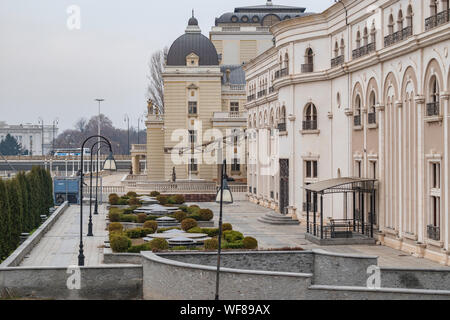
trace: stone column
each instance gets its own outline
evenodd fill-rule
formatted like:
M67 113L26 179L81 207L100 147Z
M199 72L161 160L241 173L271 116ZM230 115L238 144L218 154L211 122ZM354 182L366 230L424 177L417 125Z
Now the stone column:
M398 223L398 236L401 240L403 238L404 222L404 211L403 213L404 208L403 203L404 205L403 188L403 170L405 169L402 163L403 158L404 154L403 149L403 131L402 111L403 103L400 101L396 101L395 104L396 109L398 109L397 115L398 117L398 136L397 138L399 142L399 146L398 163L399 168L398 173L398 193L399 197L395 200L399 202Z
M443 157L444 165L444 188L443 192L444 204L444 208L443 212L444 216L444 247L448 252L450 249L450 221L449 217L450 203L450 189L449 185L450 181L450 167L449 163L450 159L449 156L450 140L449 136L450 132L450 115L449 104L450 92L442 92L441 95L443 109L444 121L444 159Z
M418 126L417 130L418 136L418 177L418 216L417 218L418 242L424 243L425 239L425 228L426 220L424 209L424 188L426 187L424 183L424 164L425 160L424 149L424 113L425 97L421 95L415 97L415 101L417 106L418 118Z
M385 105L379 104L375 107L378 113L379 129L379 167L378 192L379 206L378 204L379 228L381 232L386 226L385 223L385 196L386 198L385 189L386 180L385 173L385 111Z

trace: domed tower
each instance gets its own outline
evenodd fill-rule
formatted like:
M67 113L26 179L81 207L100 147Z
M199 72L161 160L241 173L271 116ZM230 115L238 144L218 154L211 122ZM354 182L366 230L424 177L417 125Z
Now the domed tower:
M175 40L169 50L163 75L164 83L164 92L165 112L162 126L157 130L148 130L147 158L149 171L149 179L163 181L170 180L174 166L176 171L178 180L190 179L195 180L213 180L216 173L216 165L210 165L204 164L202 153L186 151L182 154L175 152L175 157L184 162L181 164L174 160L173 154L174 150L179 150L183 131L188 135L188 145L184 146L182 150L187 150L194 146L202 145L202 136L207 130L212 129L212 120L215 112L220 112L222 107L221 94L222 75L219 63L219 57L215 47L209 39L201 33L198 21L193 15L189 20L185 33ZM173 141L172 136L181 138ZM152 171L152 166L159 169Z

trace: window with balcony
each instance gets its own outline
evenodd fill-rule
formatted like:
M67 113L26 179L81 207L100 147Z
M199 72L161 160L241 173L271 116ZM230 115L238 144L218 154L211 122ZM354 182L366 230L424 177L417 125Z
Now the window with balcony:
M404 40L411 36L412 36L412 15L413 15L411 6L408 7L406 22L406 26L404 23L404 18L402 9L399 11L397 21L397 32L394 32L394 19L392 15L390 15L388 28L389 34L385 37L384 41L385 47L389 46Z
M278 130L281 132L285 132L287 131L286 120L286 110L284 106L283 106L281 110L278 126Z
M430 202L429 206L430 210L430 223L427 228L428 234L428 238L432 240L439 241L441 240L440 224L441 216L441 198L440 194L441 190L441 164L438 162L434 163L430 163L430 198Z
M331 67L335 67L340 65L344 63L344 59L343 48L342 49L343 41L341 44L341 49L339 46L337 40L335 44L334 55L334 57L335 58L331 59Z
M197 143L197 131L193 130L189 130L189 141L192 145L193 144Z
M308 73L313 72L314 67L314 53L312 49L310 48L306 49L305 60L306 63L301 66L301 69L302 73Z
M439 101L440 97L440 90L438 81L436 76L432 76L431 80L430 81L430 89L429 98L428 96L429 101L427 104L427 116L430 117L439 116L440 114L440 105Z
M196 102L192 101L189 101L188 104L188 114L191 115L197 115L198 110L197 109L197 102L195 101Z
M362 43L361 34L359 30L356 35L356 48L352 53L352 58L355 59L359 58L368 54L375 51L376 47L374 37L373 38L371 43L365 43L367 42L368 42L368 34L366 39L365 37L364 39L364 43ZM367 33L367 29L365 29L365 33Z
M449 4L448 0L443 0L442 3L443 7L441 12L439 12L439 1L437 0L430 0L430 17L425 20L425 28L427 31L449 22L450 13L449 8Z
M317 120L317 109L315 105L311 103L305 107L304 115L303 128L304 131L312 130L316 130L318 129Z

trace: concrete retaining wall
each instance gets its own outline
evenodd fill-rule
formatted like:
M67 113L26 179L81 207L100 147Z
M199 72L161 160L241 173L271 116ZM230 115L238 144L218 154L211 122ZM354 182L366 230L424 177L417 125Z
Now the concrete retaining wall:
M1 264L0 263L0 268L13 267L20 265L22 261L32 250L36 245L42 238L52 227L69 206L68 202L65 202L30 236L27 240L23 243Z
M117 300L115 299L126 300L141 299L143 278L142 267L138 266L120 265L122 266L84 267L80 268L80 290L70 290L67 285L69 278L73 277L73 273L68 273L68 268L14 268L0 269L0 294L8 297L19 298L68 300Z
M143 285L143 293L144 299L181 300L214 300L215 293L216 267L189 264L163 258L149 252L143 252L143 271L145 275ZM312 275L308 274L245 270L222 268L221 273L221 281L220 296L222 300L274 300L281 299L302 300L306 298L307 289L311 282Z
M430 269L426 270L405 268L401 269L397 268L381 268L381 286L384 287L397 288L418 289L441 290L450 290L450 269L445 270L437 269Z

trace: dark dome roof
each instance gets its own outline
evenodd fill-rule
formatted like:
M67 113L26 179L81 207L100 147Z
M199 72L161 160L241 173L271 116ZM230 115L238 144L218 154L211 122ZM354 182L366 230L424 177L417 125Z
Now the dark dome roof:
M194 17L190 18L190 19L188 23L189 26L198 26L198 20Z
M216 49L210 40L199 32L195 33L187 33L178 38L172 45L168 53L167 60L167 66L186 66L186 58L189 54L194 53L199 57L199 65L206 66L219 65L219 58Z

